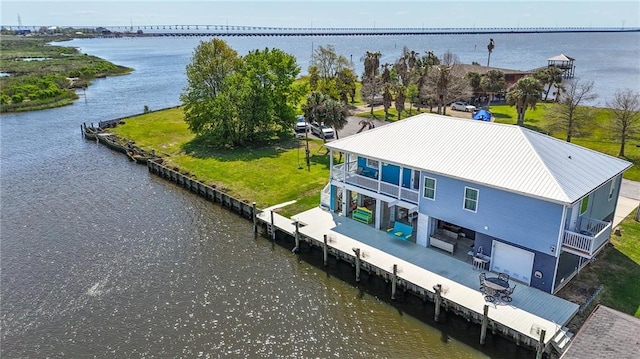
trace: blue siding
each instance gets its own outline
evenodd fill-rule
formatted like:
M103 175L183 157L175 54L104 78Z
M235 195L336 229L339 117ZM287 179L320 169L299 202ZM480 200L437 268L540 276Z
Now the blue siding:
M357 166L363 169L363 173L362 174L368 177L374 178L378 178L378 168L376 167L371 167L367 166L367 158L365 157L361 157L359 156L357 160Z
M436 200L432 201L420 197L419 211L424 214L456 224L486 235L497 238L505 242L551 255L555 255L550 248L557 246L558 236L560 232L563 206L537 199L438 175L425 173L426 176L437 179ZM479 190L477 213L471 212L463 209L464 193L465 185Z
M412 170L408 168L403 168L402 179L402 187L407 188L411 188L411 180Z
M399 185L400 173L400 167L396 165L388 164L382 166L382 170L381 181L392 184L397 185Z
M553 284L553 280L557 261L556 257L516 245L515 246L529 251L534 253L534 261L531 274L530 275L531 281L530 286L543 290L547 292L551 292ZM480 233L476 233L476 238L474 244L476 252L481 245L485 255L491 256L492 242L495 240L502 242L506 242L499 239ZM536 278L534 274L537 270L542 273L542 278ZM513 243L509 243L508 244L513 245Z
M611 220L614 214L621 183L622 176L619 175L601 187L591 194L590 203L590 207L586 214L587 216L601 220ZM613 196L610 200L609 195L612 180L614 183L614 191Z

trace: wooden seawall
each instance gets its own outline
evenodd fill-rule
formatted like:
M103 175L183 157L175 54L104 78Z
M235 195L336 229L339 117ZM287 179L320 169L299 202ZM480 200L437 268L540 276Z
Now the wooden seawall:
M217 189L212 186L205 184L193 178L188 174L181 173L176 170L150 160L147 164L149 172L155 174L180 186L190 191L203 197L212 202L217 203L248 219L252 219L256 211L255 203L251 204L245 201L240 200L233 197L224 192Z

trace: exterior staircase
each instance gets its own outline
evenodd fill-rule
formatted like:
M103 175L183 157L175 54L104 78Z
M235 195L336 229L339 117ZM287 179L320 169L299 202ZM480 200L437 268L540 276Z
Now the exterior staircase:
M550 341L554 349L560 354L564 353L574 335L575 334L571 333L567 327L562 327Z

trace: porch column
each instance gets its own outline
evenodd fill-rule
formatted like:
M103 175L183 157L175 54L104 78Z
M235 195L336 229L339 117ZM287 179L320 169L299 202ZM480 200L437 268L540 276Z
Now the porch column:
M333 177L333 169L334 165L333 160L333 150L330 150L329 164L330 172L330 179L334 178Z
M375 228L379 230L381 227L381 222L382 204L382 200L380 199L376 199L375 201L376 205L375 218Z
M344 185L342 189L342 210L343 216L347 217L348 215L349 208L348 207L350 200L350 198L347 198L347 192L346 185Z

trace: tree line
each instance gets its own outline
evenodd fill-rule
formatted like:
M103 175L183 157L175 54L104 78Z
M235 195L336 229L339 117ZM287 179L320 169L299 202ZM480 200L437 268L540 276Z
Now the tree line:
M334 128L335 134L346 125L349 105L354 102L359 82L361 99L370 106L372 115L375 105L382 105L386 120L390 120L389 109L394 106L400 121L408 103L410 114L414 105L420 110L428 106L430 111L445 115L447 106L454 101L483 98L488 110L493 99L499 98L517 109L517 125L524 126L526 110L535 109L538 102L553 100L555 104L551 113L554 131L566 131L568 143L594 115L592 109L584 104L598 97L593 91L593 82L564 79L562 70L552 66L523 77L508 87L501 69L485 68L482 74L472 66L461 64L457 55L449 51L438 57L431 51L421 53L404 48L399 58L392 63L381 63L381 52L368 51L363 55L364 71L359 79L355 72L353 62L336 52L332 45L316 47L313 52L306 81L297 81L300 70L294 57L276 49L255 50L241 57L222 40L215 39L208 42L200 42L187 69L187 84L181 98L185 106L185 118L192 132L214 139L217 145L230 147L259 142L290 135L297 108L301 107L308 122L315 122ZM640 131L640 94L631 90L619 90L607 105L612 109L612 135L621 143L620 156L624 156L624 144ZM496 43L491 39L488 46L489 60Z

